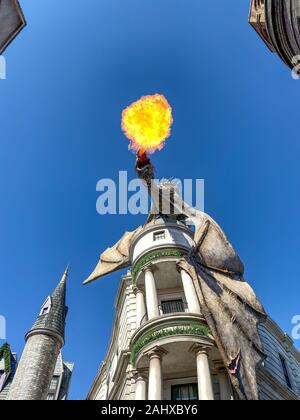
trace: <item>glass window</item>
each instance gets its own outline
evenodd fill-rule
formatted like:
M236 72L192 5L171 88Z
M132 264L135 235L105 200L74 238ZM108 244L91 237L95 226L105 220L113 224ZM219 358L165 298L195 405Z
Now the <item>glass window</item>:
M50 386L50 390L54 391L55 390L56 390L58 383L58 379L59 378L55 377L51 380Z
M40 316L45 315L49 313L52 305L52 300L50 296L46 299L46 300L42 306L40 313Z
M181 312L185 312L184 304L182 299L179 299L175 300L163 301L161 302L162 312L163 314L167 314Z
M291 382L288 370L286 361L282 355L280 355L280 358L282 366L285 379L287 385L291 390L292 388Z
M164 240L166 238L165 231L158 231L160 232L155 232L153 237L154 241Z
M54 400L55 399L54 394L48 394L47 396L47 400Z
M198 388L197 384L185 384L183 385L176 385L171 387L171 399L174 401L187 401L198 400Z

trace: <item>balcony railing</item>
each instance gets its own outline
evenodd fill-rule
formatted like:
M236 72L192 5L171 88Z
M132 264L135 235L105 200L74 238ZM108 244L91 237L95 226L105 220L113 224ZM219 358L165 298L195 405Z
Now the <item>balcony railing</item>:
M162 304L158 306L160 316L166 315L174 313L183 313L188 312L188 303L181 300L172 300L174 301L170 301L162 302ZM147 322L148 318L147 312L143 317L140 323L140 326L144 325Z
M160 306L159 304L159 312L164 315L166 314L177 313L181 313L186 312L186 311L188 308L188 306L186 302L183 302L180 298L179 300L175 300L167 301L162 302Z

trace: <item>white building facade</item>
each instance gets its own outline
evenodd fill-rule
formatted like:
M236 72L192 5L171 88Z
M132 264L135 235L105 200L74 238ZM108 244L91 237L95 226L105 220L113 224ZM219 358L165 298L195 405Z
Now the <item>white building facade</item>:
M203 317L192 279L186 271L178 269L177 263L194 245L192 228L175 219L159 217L144 228L133 240L130 251L132 270L122 278L115 306L116 313L112 337L106 357L100 368L89 393L88 399L95 400L229 400L236 398L229 379L227 372L213 338ZM269 319L260 330L267 358L259 373L259 386L261 399L300 399L300 356L294 347L292 341Z

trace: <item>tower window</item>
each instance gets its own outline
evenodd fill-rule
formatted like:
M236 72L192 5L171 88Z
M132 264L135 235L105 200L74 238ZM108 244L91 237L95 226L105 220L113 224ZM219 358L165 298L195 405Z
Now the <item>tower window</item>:
M292 389L291 381L290 378L288 370L287 365L285 358L281 355L279 355L282 366L283 371L286 383L286 384L288 387L288 388Z
M54 400L55 398L54 394L49 394L48 393L47 400Z
M49 313L52 305L52 300L50 296L49 296L44 303L42 307L40 312L40 316L45 315Z
M182 385L178 385L172 386L171 391L171 399L174 401L190 401L194 400L194 401L198 400L198 388L197 384L186 384Z
M58 379L57 377L53 377L52 381L51 379L50 387L50 391L55 391L57 388L58 383Z
M153 236L153 240L156 241L163 240L167 237L166 236L164 229L163 231L155 232Z

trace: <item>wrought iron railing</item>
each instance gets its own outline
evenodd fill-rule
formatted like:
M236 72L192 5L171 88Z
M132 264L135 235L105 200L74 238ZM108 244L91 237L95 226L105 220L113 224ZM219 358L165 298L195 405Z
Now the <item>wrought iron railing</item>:
M175 313L183 313L188 312L188 303L181 300L171 300L173 301L168 301L162 302L159 306L158 304L159 315L161 316L170 314ZM140 325L141 326L147 322L148 318L148 316L146 312L141 320Z
M177 313L182 313L187 311L188 307L187 303L183 301L178 299L179 300L174 300L166 301L162 302L160 306L159 304L159 308L160 314L164 315L168 314Z

